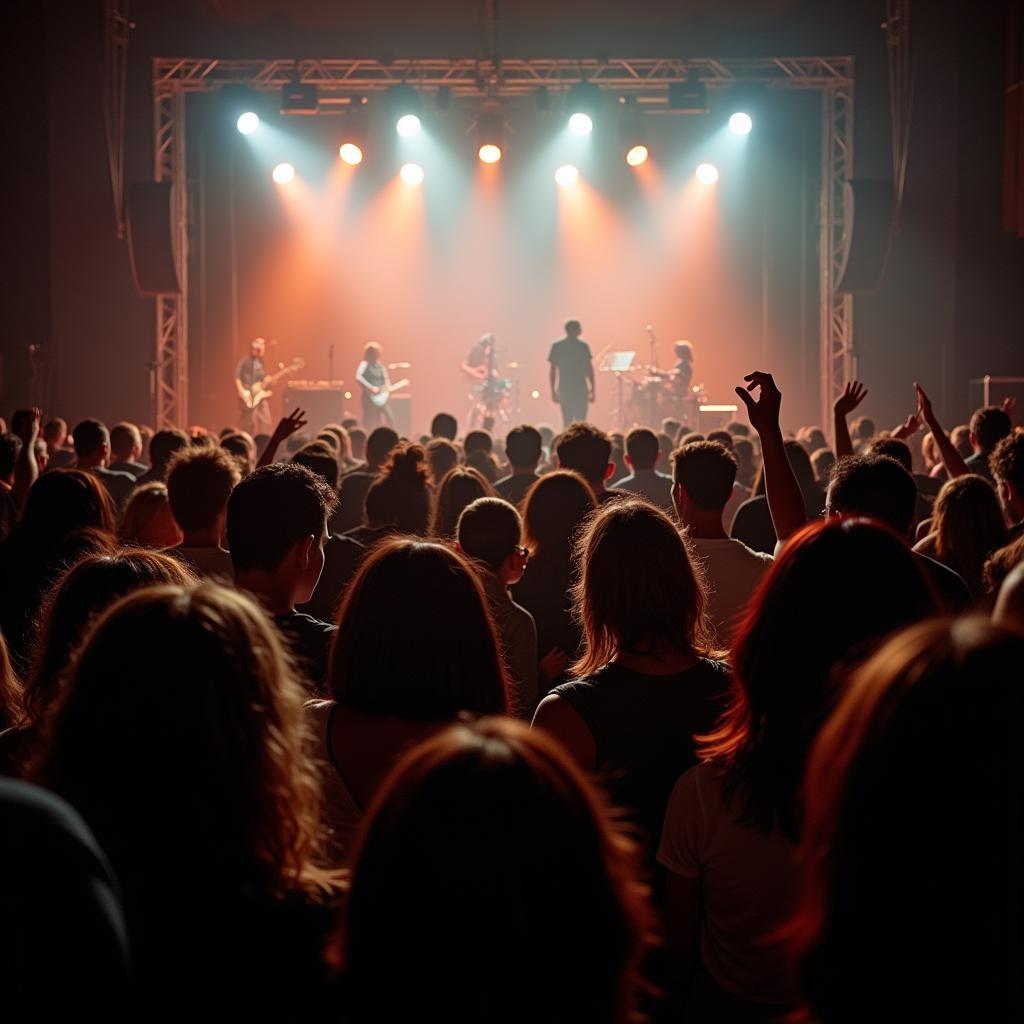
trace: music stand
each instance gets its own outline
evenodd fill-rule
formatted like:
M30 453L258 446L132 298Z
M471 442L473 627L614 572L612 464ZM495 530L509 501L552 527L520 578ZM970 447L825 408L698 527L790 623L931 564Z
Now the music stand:
M615 374L617 384L618 414L621 428L626 428L626 414L623 395L623 375L630 371L636 356L636 351L621 350L606 352L601 359L598 368L600 372L607 372Z

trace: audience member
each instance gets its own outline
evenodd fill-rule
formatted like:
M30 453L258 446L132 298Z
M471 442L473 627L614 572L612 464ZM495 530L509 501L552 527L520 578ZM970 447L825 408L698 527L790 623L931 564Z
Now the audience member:
M812 452L810 457L815 479L820 484L827 485L832 469L836 461L834 453L828 447L823 447Z
M431 483L435 488L439 486L445 475L459 464L459 453L454 443L443 438L435 438L428 441L426 445L426 452L430 470Z
M339 487L339 509L332 526L334 531L343 533L365 523L365 509L367 493L384 468L390 454L399 444L398 434L390 427L379 426L372 431L366 442L366 461L364 466L345 475Z
M253 470L256 462L255 453L255 446L248 436L240 432L230 432L220 440L220 446L229 453L237 460L240 473L243 478L249 475Z
M156 549L175 547L183 541L183 533L172 515L166 483L157 481L138 485L133 491L122 514L118 534L121 541L126 544Z
M1011 537L1015 539L1024 535L1024 430L1017 430L997 443L990 456L989 463Z
M356 462L349 471L357 471L359 467L366 458L366 446L368 438L367 433L364 429L356 424L344 428L348 431L351 451L351 458Z
M661 456L658 437L652 431L645 428L633 428L625 438L625 460L632 473L616 482L615 489L646 498L671 516L673 512L672 493L672 477L656 471L655 467Z
M606 489L606 482L614 475L615 468L611 458L612 445L609 436L590 423L574 422L559 435L555 443L558 467L580 473L594 492L596 500L600 503L623 496L623 492Z
M431 438L442 438L454 442L457 436L457 422L454 416L443 412L435 415L432 420L430 430Z
M431 530L431 537L443 543L451 542L455 537L458 520L464 509L479 497L494 497L494 490L484 477L475 469L463 467L457 467L445 475L437 491Z
M150 446L151 468L138 478L138 484L143 484L155 481L166 482L167 469L171 459L177 452L190 446L188 437L183 431L176 429L158 430L153 436Z
M42 437L47 447L48 457L48 465L51 470L69 468L74 467L75 457L73 448L68 444L69 440L68 426L65 420L61 418L55 418L48 421L43 428Z
M505 441L506 454L511 468L511 474L495 482L494 489L498 496L517 506L521 504L527 492L539 478L537 471L542 455L542 440L539 431L528 425L520 425L509 431Z
M478 449L469 453L465 459L466 466L475 470L492 486L498 479L500 475L496 458L492 453Z
M989 457L999 442L1011 434L1012 424L1009 416L1002 408L989 406L976 410L970 420L970 441L973 452L965 460L968 470L972 473L981 475L994 483L989 461Z
M431 495L424 448L417 444L402 444L393 450L379 477L371 486L365 501L368 526L348 531L346 535L369 547L387 533L400 533L424 536L428 533L431 516Z
M111 470L128 473L136 478L141 477L150 468L141 462L143 443L141 433L136 425L127 421L121 421L110 430Z
M125 472L116 472L107 467L111 451L109 433L105 425L96 420L83 420L75 428L73 434L77 469L86 470L99 479L110 495L116 508L122 509L136 484L136 478L133 474Z

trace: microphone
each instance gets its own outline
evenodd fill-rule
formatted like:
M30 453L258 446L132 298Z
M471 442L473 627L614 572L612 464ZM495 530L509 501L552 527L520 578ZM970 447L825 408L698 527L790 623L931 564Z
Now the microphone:
M394 363L387 364L388 369L407 369L411 367L411 363L407 362L396 362Z

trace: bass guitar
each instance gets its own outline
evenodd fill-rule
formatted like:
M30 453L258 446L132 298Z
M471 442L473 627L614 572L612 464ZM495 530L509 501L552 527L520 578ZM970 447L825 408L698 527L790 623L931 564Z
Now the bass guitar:
M287 365L281 364L279 370L257 382L247 389L243 389L240 399L240 407L246 411L251 411L256 409L272 395L272 386L280 379L305 367L305 360L301 357L297 357Z
M409 385L410 381L408 378L404 378L394 383L384 386L380 389L379 393L370 395L371 402L378 408L384 407L387 403L390 397L391 393L399 390Z

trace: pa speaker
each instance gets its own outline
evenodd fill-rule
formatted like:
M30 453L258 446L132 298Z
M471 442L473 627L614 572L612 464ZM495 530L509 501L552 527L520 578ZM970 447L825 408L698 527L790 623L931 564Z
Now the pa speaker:
M139 294L149 296L181 294L173 239L171 207L171 182L136 182L129 186L127 226L129 253L135 286Z
M846 202L852 207L852 231L843 272L838 283L839 292L849 294L871 292L877 289L884 271L890 245L894 204L893 186L891 181L882 179L865 179L846 183Z

